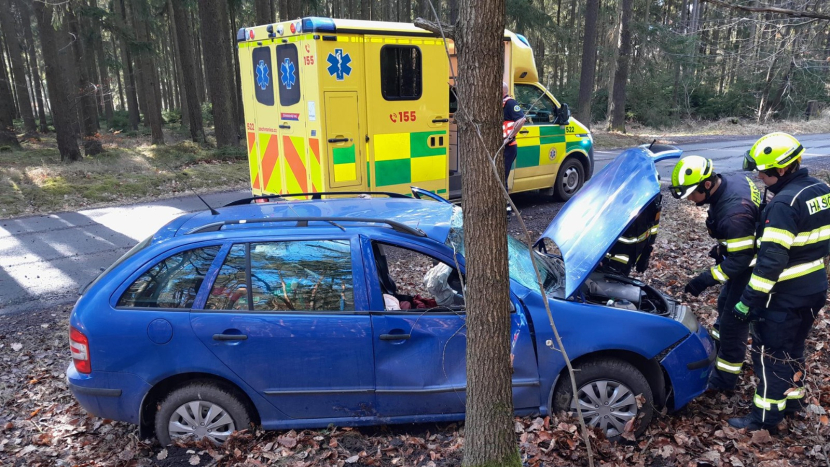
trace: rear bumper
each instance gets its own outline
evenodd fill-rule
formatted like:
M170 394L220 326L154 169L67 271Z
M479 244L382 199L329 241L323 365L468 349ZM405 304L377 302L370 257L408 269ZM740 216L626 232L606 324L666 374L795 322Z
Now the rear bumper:
M74 397L85 410L94 416L138 424L141 402L144 396L150 389L150 385L134 375L126 373L95 372L91 375L79 374L71 362L66 372L67 384Z
M697 331L690 335L673 349L661 360L661 364L668 375L673 389L673 410L680 409L705 391L716 357L716 349L714 343L705 327L701 325Z

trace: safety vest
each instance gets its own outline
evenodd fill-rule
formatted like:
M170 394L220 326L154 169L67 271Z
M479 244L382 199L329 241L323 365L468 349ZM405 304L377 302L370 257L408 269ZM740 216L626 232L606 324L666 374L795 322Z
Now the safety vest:
M515 121L505 120L503 123L503 139L507 138L510 134L515 126ZM513 98L508 95L503 97L503 109L508 101ZM515 139L507 144L510 146L516 145Z

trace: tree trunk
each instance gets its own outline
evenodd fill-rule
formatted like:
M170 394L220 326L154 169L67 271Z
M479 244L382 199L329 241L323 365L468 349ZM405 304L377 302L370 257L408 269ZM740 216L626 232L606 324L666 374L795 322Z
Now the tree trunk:
M108 65L107 64L107 58L104 47L103 39L99 29L93 39L93 43L95 50L97 63L99 68L100 84L100 93L104 116L108 126L113 117L113 92ZM99 23L96 28L101 26Z
M625 114L626 92L629 64L629 59L631 48L631 39L630 22L633 0L622 0L619 33L617 67L614 77L613 93L610 100L613 103L609 113L609 129L617 131L625 132Z
M273 23L275 19L271 13L271 9L270 0L255 0L254 4L255 8L255 23L258 25L268 24Z
M174 19L178 51L180 59L183 81L190 83L196 83L196 71L190 37L187 11L181 1L171 1ZM185 106L188 110L190 134L193 141L202 143L206 142L203 126L200 103L196 86L184 86L184 100L186 104L183 108L183 115Z
M430 0L419 0L419 17L432 21L437 21L437 18L434 17L432 10L429 4Z
M286 20L294 20L300 18L302 15L302 0L286 0ZM209 2L214 0L208 0Z
M20 148L13 125L14 113L14 103L11 91L11 80L8 76L5 61L5 57L2 48L2 43L0 43L0 146L9 146L15 148Z
M40 123L39 128L42 133L48 132L40 72L38 64L34 38L32 33L31 16L32 12L30 4L25 0L18 0L18 4L22 19L22 25L24 32L24 38L26 42L26 48L30 64L32 80L34 84L35 95L38 109L38 115Z
M244 113L242 99L242 92L240 76L240 71L239 56L235 51L235 47L231 46L231 55L233 58L234 68L233 79L235 95L235 114L237 117L237 130L245 125ZM235 44L235 31L237 31L236 20L236 10L231 6L230 16L231 24L231 31L234 31L234 35L228 35L229 44Z
M69 100L69 88L59 64L58 46L56 42L56 32L52 26L52 7L47 2L33 2L38 25L50 103L53 122L56 132L58 147L62 161L78 161L82 159L80 150L72 128L72 111Z
M360 0L361 8L361 14L360 19L367 20L371 20L371 0ZM422 3L426 0L421 0Z
M187 20L188 16L185 10L181 14L182 23L178 23L173 7L173 0L168 0L169 22L171 37L172 54L175 60L176 76L176 81L178 88L179 106L181 113L181 126L190 128L190 110L187 103L186 94L186 88L188 87L185 83L193 83L196 81L186 80L183 69L181 50L179 44L178 29L183 28L188 29ZM193 54L192 49L188 53Z
M234 81L230 64L233 63L229 33L230 27L227 2L223 0L202 0L199 4L200 28L202 32L202 40L205 68L213 111L215 133L218 146L236 146L238 142L238 132L236 126Z
M501 88L504 50L503 35L505 17L504 0L462 0L457 29L456 48L458 55L458 88L462 111L455 114L458 126L458 146L465 148L462 175L467 284L467 379L464 466L498 465L503 466L521 466L513 428L513 411L510 362L510 313L507 259L505 201L502 194L503 156L497 149L502 145L501 128L502 117ZM495 155L496 174L491 165Z
M152 144L163 145L164 141L162 130L162 123L155 63L152 44L149 36L146 22L150 15L150 10L146 0L135 0L130 3L134 30L136 35L137 46L135 50L136 62L141 83L140 89L144 96L145 108L144 106L145 118L151 129L152 137Z
M585 24L583 44L579 93L577 108L577 119L587 126L590 126L591 120L591 99L593 94L597 51L596 48L597 22L600 0L587 0L586 4L585 19Z
M25 132L33 134L37 132L37 125L34 118L33 108L26 82L26 69L22 55L23 48L22 48L17 35L15 27L16 22L12 9L12 2L15 0L0 0L0 25L5 35L13 78L13 88L16 93L19 105L19 111L24 123Z
M137 131L140 120L140 114L136 89L136 84L133 69L132 59L128 44L127 38L121 37L119 41L121 52L121 58L122 68L124 75L124 84L126 96L126 104L129 117L130 127L133 131ZM122 20L122 24L130 24L123 2L125 0L113 0L116 16Z
M72 42L72 48L75 60L78 65L77 69L76 94L75 99L79 104L81 112L81 127L84 143L84 151L87 156L93 156L103 152L101 143L97 136L98 131L97 120L97 111L95 98L96 94L95 87L89 80L86 54L91 52L85 49L84 42L81 38L80 24L73 8L69 6L65 17L71 32L77 39Z

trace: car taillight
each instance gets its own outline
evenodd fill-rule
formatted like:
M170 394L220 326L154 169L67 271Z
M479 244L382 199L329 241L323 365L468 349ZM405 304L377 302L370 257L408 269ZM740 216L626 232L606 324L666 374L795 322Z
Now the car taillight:
M91 373L91 367L88 341L87 337L79 331L73 327L70 327L70 347L71 353L76 370L81 373L87 374Z

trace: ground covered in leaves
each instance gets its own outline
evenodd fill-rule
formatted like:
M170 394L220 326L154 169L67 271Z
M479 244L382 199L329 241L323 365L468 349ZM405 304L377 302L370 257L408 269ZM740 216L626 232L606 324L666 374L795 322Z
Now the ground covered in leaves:
M199 443L162 447L150 440L140 440L134 425L91 417L76 404L67 387L64 374L70 360L66 325L71 307L65 306L32 313L0 316L0 466L188 466L275 465L297 467L322 466L416 466L435 467L459 465L463 457L464 437L463 424L424 424L353 429L334 427L324 430L265 432L254 429L238 434L222 448ZM596 435L590 440L596 465L645 466L830 466L830 429L826 412L830 407L830 318L825 310L819 317L808 341L808 359L804 374L807 384L809 410L781 424L782 435L770 436L766 431L749 434L728 427L727 418L747 413L751 404L753 374L749 362L735 394L703 395L677 413L659 413L641 439L612 444ZM675 297L680 297L685 282L710 264L706 254L712 244L703 227L704 209L676 201L666 194L656 255L642 279ZM528 417L515 419L516 441L526 466L588 465L586 446L573 419ZM535 239L560 206L525 194L516 200ZM717 287L688 302L706 325L714 323ZM513 219L509 229L515 233L518 225Z

